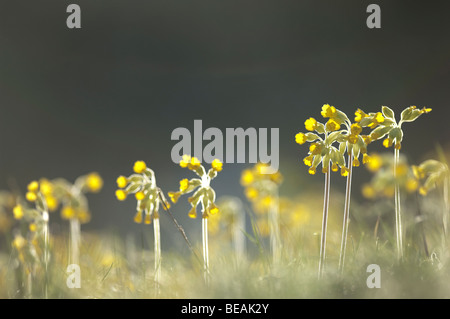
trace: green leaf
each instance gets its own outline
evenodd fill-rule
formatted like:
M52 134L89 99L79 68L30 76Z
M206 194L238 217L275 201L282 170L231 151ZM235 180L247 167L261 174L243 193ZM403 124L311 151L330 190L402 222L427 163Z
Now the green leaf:
M391 119L395 121L395 117L394 112L393 110L386 106L382 106L382 112L385 117Z

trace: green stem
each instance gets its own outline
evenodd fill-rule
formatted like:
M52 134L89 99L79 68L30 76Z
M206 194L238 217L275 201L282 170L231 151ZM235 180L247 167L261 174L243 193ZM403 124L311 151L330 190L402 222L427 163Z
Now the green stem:
M44 224L43 226L44 244L44 265L45 269L44 276L44 296L46 300L48 297L48 274L49 252L49 215L47 211L45 210L42 215Z
M395 205L395 211L396 229L397 251L397 256L399 260L402 260L403 258L402 227L401 215L400 192L399 184L397 179L398 179L399 152L399 149L395 149L394 154L394 169L395 191L395 199L394 197Z
M271 251L272 249L273 264L279 263L281 256L281 251L280 247L281 243L280 241L279 222L279 218L278 207L279 207L277 186L274 182L272 186L273 201L269 209L269 217L270 237Z
M78 219L74 218L73 217L70 221L71 239L71 264L79 264L79 253L80 233L80 224Z
M208 283L209 271L209 264L208 243L208 219L203 217L202 220L202 237L203 251L204 271L205 282Z
M352 169L353 165L353 157L352 152L348 155L348 169L349 171L347 176L346 185L345 203L344 207L343 228L342 233L340 253L339 262L339 268L342 274L344 268L346 248L348 234L349 218L350 205L351 193Z
M325 174L324 203L323 208L322 229L321 233L320 254L319 260L318 275L319 279L322 277L325 264L326 242L327 221L328 217L329 200L330 188L330 166L327 162L327 171Z
M154 218L153 220L154 232L154 248L155 270L155 274L156 292L159 293L159 286L161 278L161 253L160 232L160 223L159 218Z

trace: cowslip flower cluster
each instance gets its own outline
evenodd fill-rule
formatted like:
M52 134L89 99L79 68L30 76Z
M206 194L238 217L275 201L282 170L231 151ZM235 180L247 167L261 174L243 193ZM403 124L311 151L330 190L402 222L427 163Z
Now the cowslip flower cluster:
M217 214L219 210L215 203L216 195L214 190L210 185L211 181L216 177L218 172L222 171L223 164L219 159L212 160L211 167L207 172L196 157L192 157L188 155L184 155L179 163L182 168L187 168L195 173L200 178L193 178L189 180L186 178L181 180L179 184L179 191L173 192L169 192L168 195L174 204L177 202L180 196L188 193L195 192L192 196L188 198L188 201L191 205L191 209L187 215L191 218L197 218L197 206L201 204L202 206L202 217L207 218L211 215Z
M400 150L403 137L402 124L406 122L412 122L417 119L421 115L431 112L431 108L427 108L417 109L416 106L411 106L405 109L401 114L401 118L399 122L396 122L394 111L386 106L382 106L382 112L366 114L361 109L357 116L361 120L358 122L362 125L366 125L374 129L370 135L370 140L373 141L385 138L383 141L383 146L388 148L394 145L395 149Z
M363 112L356 111L357 116L354 124L350 121L345 113L326 103L322 108L321 115L328 120L324 125L311 117L305 121L305 126L307 133L300 132L295 135L295 142L301 145L310 141L308 156L303 159L304 164L310 167L308 172L313 175L315 174L318 166L322 163L322 172L327 173L331 163L331 170L337 172L340 167L341 176L347 176L349 172L344 156L346 152L352 156L352 166L360 166L359 156L362 154L362 160L364 164L370 162L370 157L367 153L367 146L371 141L369 136L361 134L364 126L371 127L382 120L377 113L375 116L364 114L371 121L366 123L360 123L360 117ZM344 129L340 128L344 125ZM334 146L335 142L338 145Z
M264 173L269 166L268 164L258 163L250 169L246 169L242 171L240 181L241 185L244 187L244 191L247 198L253 205L255 212L262 214L268 211L267 210L274 201L274 195L275 188L278 188L281 184L283 180L283 175L279 172L271 174L266 174Z
M431 159L423 162L417 166L413 165L412 168L414 175L420 183L419 193L424 196L428 194L428 192L436 188L436 185L448 183L450 176L449 167L445 163L435 160Z
M124 201L130 193L134 193L137 202L136 213L133 220L137 223L151 224L152 220L159 218L159 207L164 200L163 208L169 208L170 205L165 198L163 193L157 185L154 171L149 168L144 161L136 161L133 167L134 174L127 177L123 176L119 176L116 181L117 185L119 188L115 193L118 200Z
M392 173L394 166L393 158L391 154L378 154L374 153L371 157L372 159L370 164L366 165L366 167L370 172L374 174L369 183L363 184L361 190L364 197L368 199L383 198L394 198L395 186L398 183L400 189L408 193L414 193L419 187L419 181L414 175L405 157L401 155L399 161L397 168L397 175L395 178Z

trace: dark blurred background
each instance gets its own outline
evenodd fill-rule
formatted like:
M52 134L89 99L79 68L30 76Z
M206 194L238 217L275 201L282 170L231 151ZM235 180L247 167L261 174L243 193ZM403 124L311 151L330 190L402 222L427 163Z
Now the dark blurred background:
M64 177L72 182L78 176L93 171L99 172L106 182L101 194L89 196L93 219L84 229L112 229L134 231L142 226L133 224L135 201L118 202L114 196L116 176L130 174L135 160L145 160L156 173L158 184L166 191L177 189L179 180L191 174L171 162L170 151L175 143L170 138L172 130L178 127L193 129L193 119L203 119L203 128L280 127L280 170L287 176L281 191L288 195L299 193L311 182L322 183L322 176L309 176L301 160L307 152L306 147L295 144L294 137L309 116L320 118L321 105L329 103L352 116L357 107L377 112L384 104L398 112L411 105L432 107L434 112L404 126L405 136L402 151L416 164L434 151L436 143L447 148L449 135L450 29L448 1L266 1L262 0L192 1L169 0L129 1L6 1L0 0L0 189L24 189L31 179ZM218 194L243 196L239 178L241 170L249 165L228 164L213 183ZM382 29L371 30L366 27L366 8L371 2L381 5ZM68 29L66 8L71 2L81 6L82 29ZM187 204L183 200L173 208L175 214L187 228L200 223L187 218ZM164 227L176 231L166 220Z

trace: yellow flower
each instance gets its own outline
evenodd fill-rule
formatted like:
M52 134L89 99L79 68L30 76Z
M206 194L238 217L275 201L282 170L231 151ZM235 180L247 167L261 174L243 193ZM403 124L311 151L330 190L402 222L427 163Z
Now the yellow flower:
M31 192L36 193L38 191L39 187L39 183L37 181L33 181L29 183L27 187L28 191Z
M150 214L145 214L144 220L144 224L151 224L152 221L151 216Z
M133 168L134 172L139 174L143 173L146 170L147 166L145 162L143 161L136 161Z
M317 125L317 121L313 118L312 117L308 119L304 122L306 130L310 131L314 131L316 129Z
M64 219L71 219L75 217L76 213L74 208L70 206L66 206L62 208L61 213L61 217Z
M321 153L322 149L321 145L317 143L312 143L309 148L309 150L312 156L313 155L317 155Z
M257 198L259 194L257 190L258 189L256 189L252 187L249 187L245 189L245 193L246 197L250 200L256 199Z
M363 118L367 117L367 114L363 111L361 109L357 109L357 111L355 113L355 122L360 122Z
M222 171L222 169L223 163L218 159L214 159L211 164L212 168L218 172Z
M309 174L314 175L315 175L316 171L316 168L314 167L310 167L308 171Z
M137 211L136 215L134 216L134 220L135 222L140 224L141 223L142 223L143 216L142 215L142 211Z
M390 138L387 138L383 140L383 143L382 143L385 148L388 148L392 146L393 142Z
M374 117L375 121L379 124L384 122L385 120L385 119L381 112L377 112L375 116Z
M15 237L12 243L12 246L18 250L20 250L26 245L26 241L23 237L19 235L20 236Z
M340 129L340 123L335 120L336 119L330 118L330 120L328 120L325 126L326 126L327 131L334 132L332 131L336 131Z
M331 168L333 172L337 172L338 170L338 165L335 163L333 163Z
M313 155L312 155L305 157L303 160L304 164L307 166L312 166Z
M353 166L355 167L359 167L360 165L359 159L355 157L353 160Z
M183 155L181 161L180 159L180 163L179 163L182 168L186 168L190 163L191 161L191 157L188 155Z
M128 183L128 179L124 176L119 176L116 181L118 187L120 188L124 188L126 187Z
M351 125L350 130L352 135L359 135L362 131L362 127L357 123L355 123Z
M321 115L325 118L332 118L336 113L336 108L333 106L328 105L330 104L324 104L322 108Z
M376 194L375 189L371 186L368 184L366 184L362 186L362 195L366 198L371 199L375 198Z
M55 197L51 195L46 195L45 198L49 211L53 212L58 206L58 201Z
M295 135L295 139L296 143L300 144L300 145L304 144L307 140L306 135L304 133L300 132Z
M189 186L189 182L188 179L184 179L180 181L180 190L181 192L186 190Z
M194 170L200 167L201 163L200 162L196 157L192 157L190 163L188 164L188 168L192 170Z
M248 169L247 169L243 171L241 177L241 181L240 181L242 186L247 186L254 182L254 176L252 171Z
M88 188L90 191L95 193L100 191L103 186L103 181L99 174L95 172L93 172L88 175L86 179L86 184Z
M371 136L369 135L361 135L361 137L362 137L365 144L368 145L372 142Z
M189 217L192 218L196 218L197 214L196 209L196 207L192 207L188 214Z
M46 179L41 179L40 182L40 191L43 195L47 196L51 194L53 191L53 184L49 181Z
M37 228L37 225L35 223L31 223L29 226L29 230L32 232L36 232Z
M366 168L367 167L369 171L374 172L378 171L381 167L383 163L382 158L382 157L377 154L372 154L371 158L370 156L370 160L371 161L367 162ZM363 159L364 161L364 156Z
M175 203L177 202L180 196L180 193L178 192L168 192L168 195L172 202Z
M348 141L352 144L353 144L357 143L358 139L358 135L356 135L350 134L348 137Z
M413 178L408 178L406 182L406 190L411 193L417 190L419 186L419 184L417 180Z
M136 193L135 196L136 200L140 201L144 199L145 197L145 196L144 192L140 191Z
M341 176L345 176L344 177L348 176L349 173L349 169L346 167L342 167L341 170Z
M76 218L80 221L80 223L84 224L89 222L91 217L89 212L85 210L78 210Z
M20 205L16 205L13 209L13 214L15 219L19 220L23 218L24 214L24 211L22 206Z
M419 193L424 196L427 195L428 192L426 188L424 187L420 187L419 189Z
M210 205L209 212L212 216L213 215L217 214L219 211L218 207L213 203Z
M31 202L35 202L37 199L37 194L33 192L29 191L30 192L27 192L25 196L27 200Z
M426 175L424 170L423 169L423 168L413 165L412 168L413 173L416 178L419 179L424 179Z
M366 153L364 153L363 156L363 164L367 164L370 163L370 162L372 158Z
M118 200L123 201L125 200L127 196L127 192L125 190L119 189L117 190L116 190L115 194Z

